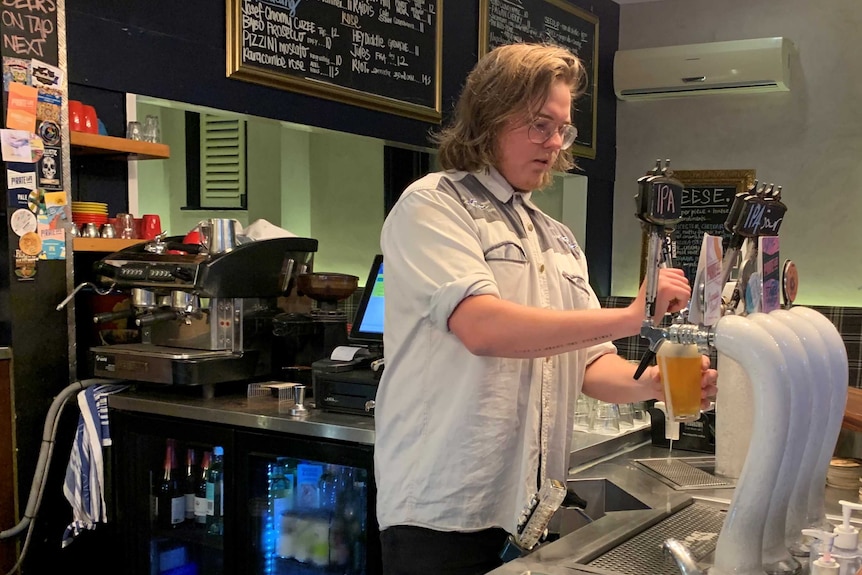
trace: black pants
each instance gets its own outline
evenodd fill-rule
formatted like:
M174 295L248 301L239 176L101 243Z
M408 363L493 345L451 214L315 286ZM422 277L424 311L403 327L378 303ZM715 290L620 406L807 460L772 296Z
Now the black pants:
M444 532L412 526L393 526L380 533L382 548L383 575L481 575L503 564L499 556L507 537L506 531L498 528L488 529L476 532Z

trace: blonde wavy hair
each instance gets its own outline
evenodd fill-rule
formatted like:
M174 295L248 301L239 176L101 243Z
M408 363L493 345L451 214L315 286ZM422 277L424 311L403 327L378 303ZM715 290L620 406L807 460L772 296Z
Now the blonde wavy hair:
M510 120L528 122L541 110L554 84L560 81L569 87L573 101L583 93L586 81L585 69L579 59L566 49L553 45L521 43L497 47L480 59L467 78L449 124L431 137L438 147L440 165L445 169L476 171L495 165L498 155L498 142L500 133L509 127ZM558 156L553 166L553 170L566 171L574 166L571 152L565 149ZM550 182L551 176L547 175L545 186Z

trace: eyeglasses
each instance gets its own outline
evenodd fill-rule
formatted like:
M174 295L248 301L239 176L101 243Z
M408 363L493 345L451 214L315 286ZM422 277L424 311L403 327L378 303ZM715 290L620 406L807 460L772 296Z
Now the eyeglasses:
M568 149L575 141L578 133L576 128L572 124L564 123L558 125L548 119L540 118L533 121L529 126L528 137L531 142L538 144L544 144L556 133L560 134L562 141L561 149Z

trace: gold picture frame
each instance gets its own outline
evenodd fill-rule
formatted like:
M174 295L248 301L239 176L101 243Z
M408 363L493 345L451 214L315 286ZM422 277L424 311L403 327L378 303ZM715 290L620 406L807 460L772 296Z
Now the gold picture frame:
M671 175L682 183L685 189L700 188L734 188L734 194L753 188L756 176L756 169L733 169L731 170L674 170ZM645 276L648 247L648 234L643 230L641 240L640 267L639 283L643 282ZM727 205L728 211L731 206Z
M230 78L295 92L379 111L392 113L422 121L439 124L442 118L442 54L443 0L432 0L430 3L435 11L432 31L434 48L433 63L434 70L428 74L415 74L416 78L404 80L432 86L434 102L425 105L374 92L364 91L346 84L316 78L312 74L282 71L273 66L249 64L243 60L244 42L244 23L243 4L255 0L226 0L226 76ZM320 45L328 38L315 38L315 45ZM348 23L341 32L352 30L355 26ZM332 55L337 58L342 56L333 50ZM270 42L277 38L263 38ZM302 44L301 49L309 48ZM331 8L323 3L322 7Z

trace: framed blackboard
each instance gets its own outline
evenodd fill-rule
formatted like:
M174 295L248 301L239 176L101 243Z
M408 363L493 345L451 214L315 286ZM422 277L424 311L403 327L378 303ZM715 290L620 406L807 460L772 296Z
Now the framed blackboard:
M585 92L575 103L573 122L579 132L572 150L573 155L591 158L596 157L596 131L597 103L596 99L598 48L598 29L599 21L597 16L571 5L564 0L480 0L479 37L479 53L480 57L497 46L520 42L542 42L560 45L568 49L581 59L587 74L587 84Z
M726 241L730 235L723 227L736 193L745 191L753 186L756 172L753 168L739 170L675 170L672 176L683 183L682 207L681 212L682 221L676 225L672 236L675 241L676 251L674 259L674 267L683 269L688 280L693 283L696 274L703 233L722 237ZM641 261L645 263L647 252L647 238L645 233L642 240ZM641 280L645 272L642 262Z
M395 0L227 0L227 73L229 77L437 123L441 120L441 80L442 0L414 0L410 2Z
M58 25L57 4L55 0L48 0L40 2L22 2L4 1L2 8L2 56L26 59L36 59L54 66L58 65Z

